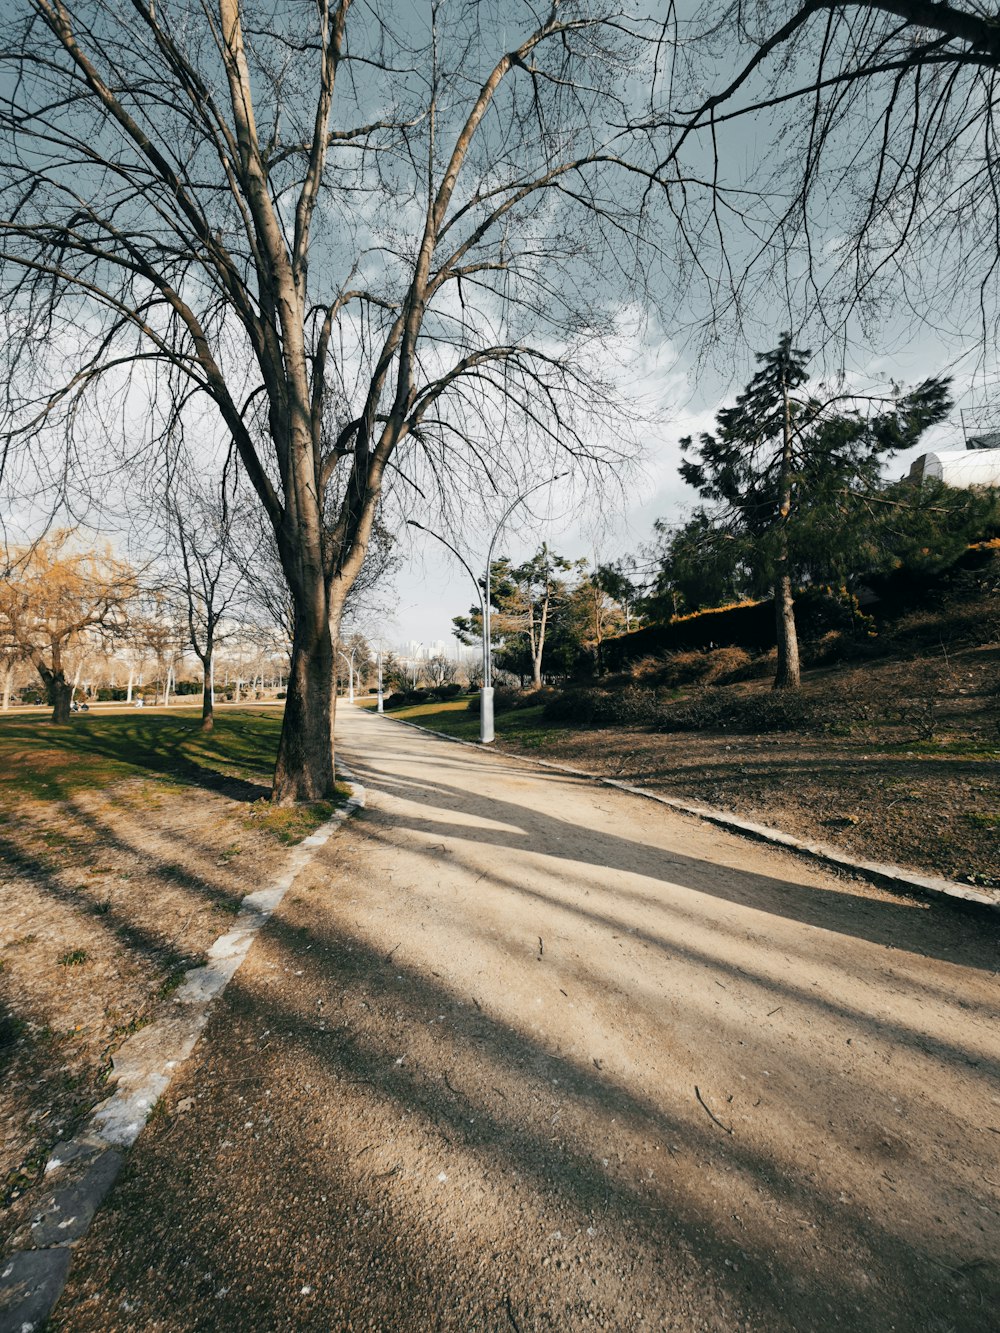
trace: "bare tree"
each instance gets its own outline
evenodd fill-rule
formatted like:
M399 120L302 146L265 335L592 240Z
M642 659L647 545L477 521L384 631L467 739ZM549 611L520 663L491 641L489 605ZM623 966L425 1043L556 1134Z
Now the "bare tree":
M692 266L701 269L712 289L714 339L741 328L745 316L773 334L775 308L797 330L811 323L818 333L843 341L859 331L916 317L944 337L967 342L970 324L979 328L980 356L989 360L998 318L1000 159L997 136L1000 36L995 9L974 0L943 4L930 0L802 0L791 7L776 0L737 0L727 6L706 5L675 48L667 109L652 118L679 133L667 161L677 171L689 153L701 163L706 190L687 192L674 214Z
M160 586L145 587L140 593L136 610L130 618L130 637L142 650L151 654L154 665L154 705L169 703L170 680L176 664L183 653L185 635L182 627L183 617L168 590Z
M214 725L214 663L217 649L227 636L225 628L228 618L232 634L244 615L235 615L236 608L245 609L249 588L247 571L255 567L263 540L245 495L241 495L231 452L218 479L200 477L194 458L182 454L170 471L165 500L165 563L172 572L169 581L183 607L187 641L201 665L203 681L201 730L210 732Z
M89 403L127 404L162 387L207 399L235 446L272 529L294 613L292 663L273 793L279 801L322 797L332 789L334 645L348 592L362 569L388 471L448 494L490 486L515 492L528 467L545 470L561 452L586 461L622 458L613 396L600 379L590 345L609 328L641 249L630 185L648 180L648 168L625 158L626 97L659 29L630 6L569 0L541 9L522 1L360 5L348 0L216 0L20 0L6 9L0 27L0 285L9 314L7 466L35 457L11 446L63 425L62 473L100 466L74 428ZM533 424L534 458L497 445L513 420ZM147 414L146 444L160 444L165 411Z

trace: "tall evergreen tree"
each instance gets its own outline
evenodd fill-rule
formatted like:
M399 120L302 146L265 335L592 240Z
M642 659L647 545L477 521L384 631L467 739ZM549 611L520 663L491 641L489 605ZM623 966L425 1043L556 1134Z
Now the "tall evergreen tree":
M705 499L720 504L725 525L745 545L755 575L774 595L778 660L774 688L796 688L800 681L799 649L794 614L793 577L824 559L828 564L847 541L858 495L877 487L881 462L888 456L917 442L922 432L945 416L951 404L948 379L929 378L908 392L887 400L842 393L825 399L806 392L809 351L794 347L787 332L773 351L757 354L761 367L734 404L716 414L717 433L681 439L681 448L693 454L680 465L681 476Z

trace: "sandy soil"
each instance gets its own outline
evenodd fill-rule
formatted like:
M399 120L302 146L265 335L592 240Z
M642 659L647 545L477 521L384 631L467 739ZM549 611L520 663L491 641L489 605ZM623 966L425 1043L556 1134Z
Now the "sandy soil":
M211 943L229 928L243 898L285 860L287 847L256 827L248 798L263 793L234 779L229 793L131 780L101 790L79 792L62 802L21 799L4 809L0 833L0 1179L3 1183L0 1244L8 1248L23 1231L40 1185L40 1172L54 1144L69 1136L88 1110L106 1095L110 1057L124 1039L165 1009L186 968L197 966Z
M627 795L534 770L343 708L342 749L368 790L367 812L333 839L304 874L226 992L195 1055L173 1086L77 1256L54 1326L66 1330L482 1330L857 1330L992 1331L1000 1292L1000 1001L996 931L980 916L891 897Z
M799 730L764 734L735 730L662 733L642 728L540 728L539 736L500 742L505 747L653 788L680 799L728 810L808 840L829 843L850 856L935 873L1000 893L1000 647L942 649L931 655L806 672L801 697L813 719ZM771 696L767 680L721 688L719 695L745 697L749 691Z

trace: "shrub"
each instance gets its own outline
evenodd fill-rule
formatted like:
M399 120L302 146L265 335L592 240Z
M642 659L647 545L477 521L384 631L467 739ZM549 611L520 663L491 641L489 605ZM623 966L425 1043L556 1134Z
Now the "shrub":
M577 689L558 692L546 702L543 714L545 720L605 726L649 726L658 720L658 697L655 690L649 687L627 686L617 690L599 690Z
M710 651L704 658L706 668L702 679L706 684L725 683L742 678L744 672L751 666L752 658L748 652L737 646L725 646Z
M709 669L708 654L701 650L677 651L668 655L665 659L658 678L660 683L672 687L693 683L702 680Z
M597 692L592 690L578 689L571 689L559 693L553 698L546 702L543 712L543 718L548 721L586 723L593 721Z
M734 697L720 691L707 690L687 701L662 707L657 718L657 730L678 732L711 729L753 734L760 733L793 731L821 721L817 708L796 691L755 692Z
M494 690L494 715L516 708L522 696L520 691L510 686L496 686ZM471 699L469 705L469 712L475 716L479 716L481 709L481 695L477 692Z
M458 697L463 691L463 686L456 682L450 682L442 685L437 688L436 692L442 700L449 700Z
M545 704L550 700L560 695L561 691L554 686L543 686L537 689L530 689L518 694L514 707L520 709L534 707L540 704Z
M629 675L635 680L643 680L658 679L663 670L667 659L661 657L648 655L637 659L629 664L628 669Z

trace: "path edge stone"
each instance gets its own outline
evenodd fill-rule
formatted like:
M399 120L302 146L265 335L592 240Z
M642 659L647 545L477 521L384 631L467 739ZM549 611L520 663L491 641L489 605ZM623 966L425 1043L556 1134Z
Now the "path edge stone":
M30 1231L39 1244L7 1254L0 1262L0 1333L34 1333L44 1326L60 1298L69 1274L73 1248L85 1237L91 1222L125 1162L124 1152L133 1144L177 1070L191 1054L208 1020L211 1007L244 961L256 937L303 869L335 831L365 805L366 793L347 766L337 761L337 776L349 786L351 795L324 824L292 848L281 874L272 884L245 897L232 929L213 942L205 966L189 970L173 998L174 1011L133 1034L119 1048L112 1060L115 1090L93 1109L74 1139L57 1145L45 1166L45 1178L52 1177L52 1187L45 1192Z

